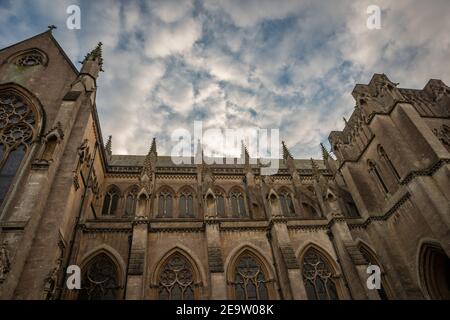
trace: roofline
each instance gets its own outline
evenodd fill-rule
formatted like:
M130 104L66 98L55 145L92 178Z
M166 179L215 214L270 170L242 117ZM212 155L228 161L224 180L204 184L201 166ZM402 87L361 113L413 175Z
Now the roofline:
M50 38L56 46L70 66L76 75L78 76L79 72L75 65L73 63L67 55L54 36L51 30L47 30L43 32L10 45L6 47L0 49L0 53L1 52L8 49L20 44L38 37L48 33L50 36Z

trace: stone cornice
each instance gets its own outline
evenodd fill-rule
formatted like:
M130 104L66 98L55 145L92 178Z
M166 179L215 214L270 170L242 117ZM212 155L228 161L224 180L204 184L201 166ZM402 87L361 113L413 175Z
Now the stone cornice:
M363 228L365 228L373 222L376 221L385 221L389 219L398 209L402 207L411 196L410 192L406 192L403 196L401 196L399 200L392 206L383 214L378 216L371 216L361 223L349 223L348 225L350 229Z
M450 159L441 159L426 169L420 170L411 171L400 183L401 185L405 185L412 181L415 177L422 176L431 176L443 166L450 163Z

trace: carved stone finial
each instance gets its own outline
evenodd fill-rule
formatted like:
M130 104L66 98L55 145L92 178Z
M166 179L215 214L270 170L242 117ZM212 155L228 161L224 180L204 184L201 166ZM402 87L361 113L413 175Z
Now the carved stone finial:
M56 29L58 28L54 25L49 25L48 28L50 32L55 29Z
M317 182L319 182L321 173L320 175L319 169L315 161L311 158L310 161L311 159L311 164L313 176Z
M112 136L111 134L108 138L108 139L105 145L105 152L106 150L107 155L111 157L112 155Z
M324 161L329 160L327 159L331 157L330 156L329 152L325 147L323 144L324 143L320 143L321 148L322 152L323 159Z
M100 67L100 71L104 71L102 67L103 66L102 47L102 42L99 42L96 47L96 48L86 55L82 63L86 63L88 60L97 61L97 62Z
M58 284L59 276L62 265L62 260L63 259L59 258L56 260L56 264L55 266L49 273L45 279L44 287L44 291L43 295L45 300L55 300L56 298L56 293L58 288Z
M0 283L2 283L6 278L10 270L10 260L8 246L8 242L4 241L0 248Z
M282 141L283 157L284 160L291 159L293 159L293 157L287 147L284 141Z

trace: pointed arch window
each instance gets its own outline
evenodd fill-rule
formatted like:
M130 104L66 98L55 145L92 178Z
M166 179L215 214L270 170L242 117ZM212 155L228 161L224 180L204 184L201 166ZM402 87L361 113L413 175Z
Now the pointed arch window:
M314 248L308 249L303 258L302 266L303 270L302 271L304 283L308 299L315 300L338 300L337 288L332 269L323 256Z
M383 160L389 169L396 179L398 182L401 178L398 172L390 159L382 146L379 146L378 148L378 152L381 159L383 159Z
M350 218L359 218L360 216L358 209L356 205L353 201L346 201L345 204L346 204L347 212L347 216Z
M34 137L36 133L36 116L31 107L26 101L19 96L10 92L0 93L0 205L5 198L11 184Z
M195 300L197 284L195 282L194 270L190 262L182 255L178 253L175 253L170 256L161 268L158 278L158 291L159 299L164 300Z
M180 196L179 203L180 217L190 217L190 218L194 217L194 198L192 193L190 190L186 190L182 192Z
M303 210L307 217L316 218L320 217L316 210L313 206L305 202L302 202L302 206Z
M389 191L383 179L379 169L375 162L369 159L368 164L369 171L376 181L378 185L385 194L387 194L390 192Z
M225 202L224 197L222 193L216 193L216 199L217 213L219 217L226 217L225 208Z
M295 216L295 212L294 203L293 203L291 194L286 190L282 190L280 194L280 199L282 211L284 216Z
M120 287L118 280L118 275L117 268L113 261L105 254L101 253L92 259L86 266L83 271L82 280L82 287L78 297L81 300L114 300L119 298L118 294Z
M172 217L173 197L172 193L169 190L165 189L159 193L159 208L158 213L159 217Z
M231 193L230 198L233 217L239 218L243 218L248 216L246 211L244 198L241 192L236 190Z
M125 206L125 215L128 216L134 216L135 214L137 202L137 195L138 191L137 187L133 187L129 193L127 194Z
M104 199L102 213L103 216L112 216L116 214L117 212L119 198L120 192L116 187L111 187L106 193Z
M234 268L234 279L233 283L236 300L266 300L269 298L268 289L268 280L266 275L263 271L261 264L252 254L246 252L239 257Z

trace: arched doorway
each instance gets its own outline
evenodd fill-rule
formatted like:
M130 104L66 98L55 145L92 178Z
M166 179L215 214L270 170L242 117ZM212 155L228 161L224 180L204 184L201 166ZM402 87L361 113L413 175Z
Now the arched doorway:
M421 249L419 259L419 268L422 284L428 295L431 299L435 299L446 300L450 299L450 260L439 244L424 244Z

